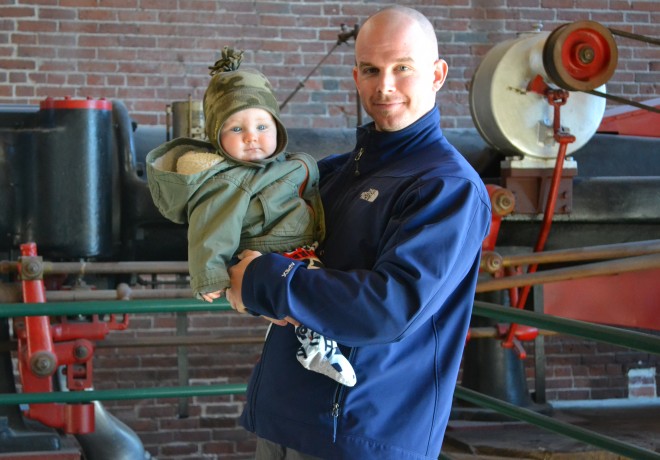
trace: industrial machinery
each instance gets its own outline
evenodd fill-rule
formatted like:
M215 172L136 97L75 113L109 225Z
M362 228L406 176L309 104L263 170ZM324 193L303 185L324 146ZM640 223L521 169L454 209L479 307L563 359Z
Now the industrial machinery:
M470 105L476 130L446 130L447 138L462 151L487 184L494 210L491 233L483 243L485 277L503 277L520 273L520 266L502 266L502 256L525 251L572 248L656 239L660 232L660 131L653 138L596 134L605 114L605 85L616 68L617 50L611 31L597 23L586 21L564 25L550 33L532 32L492 48L477 70L471 84ZM0 285L0 303L46 302L46 291L62 291L62 299L76 299L75 289L63 292L64 278L44 271L50 262L70 265L80 275L78 289L86 289L85 282L100 288L115 289L130 278L131 271L122 269L122 262L186 261L186 228L165 220L155 208L146 185L144 159L149 150L169 138L169 115L167 131L136 126L121 101L46 98L39 106L0 106L0 253L3 281ZM93 342L103 340L110 331L128 328L126 317L18 317L10 323L0 319L0 344L15 343L21 391L82 391L93 388L92 366ZM136 435L97 404L35 404L28 408L0 406L0 453L37 450L64 450L58 435L47 427L76 436L88 460L149 458ZM536 338L538 332L532 328L496 325L498 341L468 341L464 379L466 384L522 405L529 404L518 359L525 352L521 342ZM317 156L353 148L353 129L322 133L293 129L289 131L290 149L314 152ZM167 113L173 117L174 135L200 136L200 110L194 101L173 104ZM0 383L5 393L17 391L10 351L6 345L1 354L3 371ZM504 295L512 307L526 308L530 287L499 292L497 302ZM101 276L85 272L86 263L112 266L111 275ZM643 326L660 329L656 315ZM120 440L113 451L106 448L108 439Z
M636 168L635 176L654 176L642 178L624 176L619 169L624 148L622 144L605 146L593 138L602 122L605 111L606 84L616 69L618 53L612 31L594 21L581 21L561 26L550 33L534 31L497 45L487 53L473 76L470 92L470 107L475 127L488 145L502 155L496 181L507 193L492 194L494 215L506 215L507 219L497 218L483 246L485 267L495 277L535 273L539 267L537 263L503 266L500 256L532 251L538 253L548 249L576 248L657 238L658 232L658 166L647 170ZM526 387L524 370L518 358L527 356L522 342L536 340L537 329L514 324L499 325L490 320L475 317L473 326L491 326L502 341L474 341L466 347L462 385L522 406L535 406ZM626 326L660 328L657 320L645 321L652 317L654 292L648 273L637 276L637 285L619 285L620 293L647 288L647 301L639 307L634 320L613 317L605 311L615 309L615 303L594 303L584 298L603 288L597 284L586 287L576 283L562 287L572 293L558 299L556 285L547 287L541 297L545 312L556 314L561 307L562 314L575 319L600 318L601 322ZM478 294L477 298L522 309L530 306L531 284L521 288ZM659 164L657 140L636 145L637 140L627 139L626 143L643 159L626 157L626 164ZM544 403L543 389L537 388L536 403ZM598 177L588 169L595 167L609 177Z

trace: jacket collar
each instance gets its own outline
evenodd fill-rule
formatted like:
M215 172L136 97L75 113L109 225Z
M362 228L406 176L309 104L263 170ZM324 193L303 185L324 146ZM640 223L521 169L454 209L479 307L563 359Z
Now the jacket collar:
M431 144L439 141L443 137L440 125L440 113L436 104L433 109L409 126L401 130L391 132L377 131L373 122L357 128L356 140L357 139L356 147L351 156L353 163L360 162L359 169L363 173L391 160L397 160L405 156L409 156Z

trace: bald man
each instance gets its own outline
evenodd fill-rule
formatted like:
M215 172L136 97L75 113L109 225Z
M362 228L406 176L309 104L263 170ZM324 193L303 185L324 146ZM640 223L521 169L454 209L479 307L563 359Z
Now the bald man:
M320 162L320 189L326 216L326 239L317 251L325 267L313 270L280 255L245 251L242 261L230 270L232 285L227 297L235 310L264 316L274 323L249 384L246 405L240 423L258 436L256 459L340 459L417 460L438 458L450 410L477 281L481 243L487 233L491 215L487 191L478 175L442 134L436 96L446 79L447 63L438 57L438 45L431 22L416 10L400 6L383 9L367 19L356 38L354 78L363 106L373 121L357 129L357 144L352 152L329 157ZM294 355L298 344L291 327L299 322L337 341L357 373L357 384L350 388L300 367Z

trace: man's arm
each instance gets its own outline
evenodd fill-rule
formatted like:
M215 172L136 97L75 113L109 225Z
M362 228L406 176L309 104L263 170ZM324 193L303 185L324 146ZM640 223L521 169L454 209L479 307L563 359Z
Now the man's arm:
M276 254L270 254L251 260L241 272L241 301L252 311L265 316L280 318L292 316L314 330L347 345L359 345L400 340L446 305L451 305L457 289L465 296L472 297L475 278L464 284L465 276L474 269L490 218L490 211L477 186L461 179L433 185L422 191L417 190L410 194L411 205L400 215L391 219L383 235L374 237L382 241L380 253L371 269L341 271L330 268L307 270L304 265ZM232 272L232 287L238 283Z

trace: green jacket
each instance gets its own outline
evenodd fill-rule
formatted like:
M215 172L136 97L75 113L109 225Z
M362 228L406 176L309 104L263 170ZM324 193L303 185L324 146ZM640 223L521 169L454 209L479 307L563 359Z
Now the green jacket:
M176 223L188 224L188 261L194 295L199 298L201 293L213 292L229 287L228 265L232 257L244 249L251 249L263 252L287 251L322 240L325 235L324 215L318 188L319 175L315 160L305 153L281 153L260 162L246 162L229 158L221 154L223 161L199 173L188 175L176 173L176 161L182 154L191 150L203 152L216 152L211 144L200 140L185 138L178 138L162 145L148 153L146 158L148 185L155 204L164 217Z

